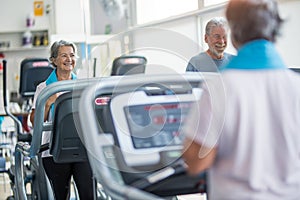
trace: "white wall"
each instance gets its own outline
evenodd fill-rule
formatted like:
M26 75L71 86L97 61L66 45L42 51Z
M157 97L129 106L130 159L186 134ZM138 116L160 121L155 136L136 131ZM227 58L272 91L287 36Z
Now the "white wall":
M199 51L199 47L197 31L197 17L193 16L191 17L185 18L156 26L153 30L150 28L146 28L142 31L140 30L134 34L134 45L133 49L140 49L135 51L136 54L140 54L145 56L148 60L148 65L146 69L146 73L156 74L177 72L178 73L183 73L190 57L194 55Z
M280 12L285 21L282 28L281 35L278 39L277 43L277 48L280 53L285 61L286 65L290 67L299 67L300 69L300 61L299 57L300 55L300 51L298 46L300 45L300 29L299 25L300 19L300 1L298 0L292 0L290 1L282 2L280 5Z
M28 14L34 12L34 0L0 0L1 9L0 16L0 41L5 41L9 40L13 38L10 45L12 48L16 48L22 44L22 35L26 30L26 18ZM7 84L9 91L18 91L19 85L19 77L20 65L21 61L25 58L32 57L49 57L48 49L39 48L39 50L21 49L18 50L0 50L0 52L4 53L7 63L8 67L7 72L8 73L7 80L8 78ZM53 25L53 0L44 0L44 12L42 16L35 16L35 24L32 30L50 30ZM50 13L46 15L46 5L50 5ZM1 83L0 88L2 91L2 74L0 74Z
M90 0L90 24L91 34L107 34L106 31L106 26L110 26L111 30L110 34L113 34L121 32L127 29L127 22L126 15L125 13L125 17L121 18L122 19L108 17L105 11L102 6L102 2L98 0Z
M192 39L185 34L192 31L196 31L194 26L188 26L187 19L177 21L176 26L177 30L165 28L158 27L154 28L149 28L139 29L134 32L134 45L133 50L135 50L135 53L145 56L148 60L148 64L146 69L146 73L156 74L177 72L182 73L184 72L186 64L191 56L197 53L199 46L197 42L195 42L196 37ZM194 16L191 20L197 20Z
M55 33L57 34L66 35L70 34L71 35L78 35L83 36L84 34L85 29L84 24L84 14L83 5L81 1L82 0L53 0L55 1L54 5L55 19Z
M34 0L0 0L1 9L0 16L0 32L22 31L26 28L26 18L29 13L33 13L34 9L34 3L33 5ZM35 27L37 27L41 29L47 29L49 26L49 16L44 14L43 16L35 17ZM48 4L52 6L53 4L53 0L44 0L44 6Z

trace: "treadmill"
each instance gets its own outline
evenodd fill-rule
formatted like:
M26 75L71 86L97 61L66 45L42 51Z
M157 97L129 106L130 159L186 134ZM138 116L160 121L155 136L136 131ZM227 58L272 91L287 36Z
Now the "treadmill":
M122 78L116 82L104 82L89 87L83 91L79 103L79 116L84 144L86 148L90 163L97 180L101 183L107 193L114 199L169 199L181 194L206 193L206 172L202 173L197 176L191 176L187 174L185 164L181 157L182 145L184 136L181 131L192 104L201 97L203 77L194 74L166 75L136 75Z

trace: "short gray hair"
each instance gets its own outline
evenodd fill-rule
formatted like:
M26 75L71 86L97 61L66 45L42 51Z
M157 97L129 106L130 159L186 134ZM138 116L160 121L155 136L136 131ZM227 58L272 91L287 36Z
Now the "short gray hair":
M226 31L228 28L228 24L225 18L221 17L217 17L213 18L209 21L208 22L206 25L205 32L208 35L210 35L212 28L217 27L223 27Z
M77 49L75 44L74 43L63 40L59 40L61 41L57 41L53 43L50 49L50 57L49 59L52 65L56 67L54 63L53 62L54 59L58 57L59 49L60 47L64 46L68 46L72 47L77 58Z
M279 31L283 21L279 15L278 8L276 0L241 0L239 1L230 1L227 8L226 12L226 16L231 30L232 40L241 45L253 40L258 39L265 39L275 43L276 38L279 34Z

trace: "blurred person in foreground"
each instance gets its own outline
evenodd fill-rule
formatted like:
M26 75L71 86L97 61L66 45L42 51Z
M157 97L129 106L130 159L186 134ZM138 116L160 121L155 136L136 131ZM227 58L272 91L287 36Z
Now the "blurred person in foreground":
M300 199L300 135L299 131L300 123L300 76L287 68L276 50L274 43L283 21L279 15L276 0L230 0L226 9L226 15L232 34L232 41L238 52L236 56L224 68L218 78L208 81L204 88L203 95L192 111L183 130L186 136L184 145L183 156L188 166L187 170L192 174L196 174L205 170L208 172L208 182L209 198L215 200L223 199L254 200L293 200Z
M80 199L87 200L93 200L93 180L91 168L88 161L84 162L62 163L55 163L51 154L50 156L49 150L42 152L42 158L43 166L51 184L54 194L56 200L65 200L70 198L70 183L72 175L76 185ZM31 115L30 116L30 122L34 125L35 108L37 99L43 89L49 85L58 81L71 80L77 79L76 75L72 72L76 64L77 56L77 50L75 44L63 40L53 42L50 52L50 62L55 68L46 80L38 85L34 97ZM52 121L54 114L54 103L61 93L58 93L51 96L47 101L45 105L44 121ZM51 132L43 132L43 143L49 143L50 141Z
M229 27L228 29L228 24L225 18L221 17L215 17L210 20L206 25L204 39L208 46L208 48L205 52L201 52L191 58L186 68L186 72L217 72L222 66L226 64L231 60L234 55L225 52L227 45L227 38Z

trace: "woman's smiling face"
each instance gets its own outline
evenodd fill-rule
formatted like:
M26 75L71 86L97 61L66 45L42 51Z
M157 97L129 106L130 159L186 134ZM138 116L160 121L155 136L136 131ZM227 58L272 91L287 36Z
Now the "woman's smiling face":
M54 63L57 67L58 70L67 71L72 71L74 68L76 64L76 55L73 48L70 46L61 46L59 49L58 56L55 58Z

